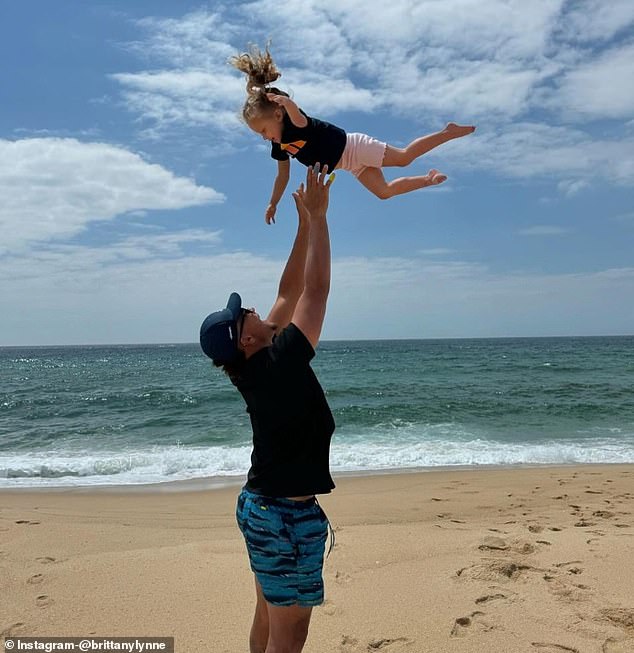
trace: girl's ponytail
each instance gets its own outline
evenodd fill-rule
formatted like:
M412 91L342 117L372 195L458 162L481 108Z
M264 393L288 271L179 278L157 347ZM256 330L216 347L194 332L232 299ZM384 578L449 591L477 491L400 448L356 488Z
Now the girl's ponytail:
M273 60L267 45L263 53L254 45L252 45L248 52L235 56L231 57L229 62L236 68L247 75L247 94L252 94L259 93L271 83L277 80L281 75L276 66Z
M274 110L278 105L267 98L267 93L288 96L287 93L269 85L278 79L281 75L274 62L267 44L263 53L256 45L251 45L248 52L231 57L228 62L247 76L246 90L247 96L242 112L242 117L248 123L254 116Z

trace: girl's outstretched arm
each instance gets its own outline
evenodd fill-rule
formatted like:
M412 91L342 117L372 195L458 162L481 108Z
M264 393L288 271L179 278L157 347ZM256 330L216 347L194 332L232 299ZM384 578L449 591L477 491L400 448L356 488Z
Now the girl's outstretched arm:
M308 123L306 116L302 114L298 107L292 99L286 96L279 95L272 93L267 93L267 98L271 101L283 107L286 111L291 121L296 127L301 128L306 127Z
M278 161L278 171L274 183L271 198L265 213L265 220L267 224L276 223L274 218L276 211L277 205L283 195L289 180L290 174L290 160L288 159L284 161Z

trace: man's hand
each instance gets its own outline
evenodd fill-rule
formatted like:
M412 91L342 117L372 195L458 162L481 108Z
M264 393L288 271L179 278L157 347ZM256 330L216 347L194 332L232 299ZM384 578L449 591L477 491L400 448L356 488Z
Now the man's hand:
M329 189L334 180L334 173L326 178L328 168L327 164L320 172L320 164L318 163L313 167L308 167L307 173L306 188L303 182L298 189L293 195L299 212L301 205L313 218L320 215L325 216L327 211L329 200Z
M274 218L276 211L276 205L275 205L271 203L267 206L265 213L265 220L267 224L271 224L271 223L275 224L275 218Z
M294 199L298 215L298 219L300 223L305 223L310 217L308 211L304 205L297 192L291 194Z

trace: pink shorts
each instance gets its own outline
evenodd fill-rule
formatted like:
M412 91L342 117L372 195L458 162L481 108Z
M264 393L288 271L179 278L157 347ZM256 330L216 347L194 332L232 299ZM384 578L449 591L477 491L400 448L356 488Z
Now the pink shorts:
M356 178L368 167L372 167L381 168L387 144L365 134L357 133L347 133L347 142L341 158L337 166L337 169L349 170Z

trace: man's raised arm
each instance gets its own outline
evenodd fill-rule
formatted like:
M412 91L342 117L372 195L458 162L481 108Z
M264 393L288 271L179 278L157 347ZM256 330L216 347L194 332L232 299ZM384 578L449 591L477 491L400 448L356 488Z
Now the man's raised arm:
M292 321L303 333L315 349L321 334L330 286L331 270L331 258L327 214L329 195L329 189L335 176L331 175L326 182L327 166L319 173L319 163L314 168L309 167L307 172L306 189L302 184L294 196L298 204L302 204L308 213L310 226L304 277L304 288L292 316Z
M300 296L304 289L304 277L310 226L308 211L293 193L298 213L298 230L290 254L279 283L277 298L266 320L278 325L278 333L289 324Z

